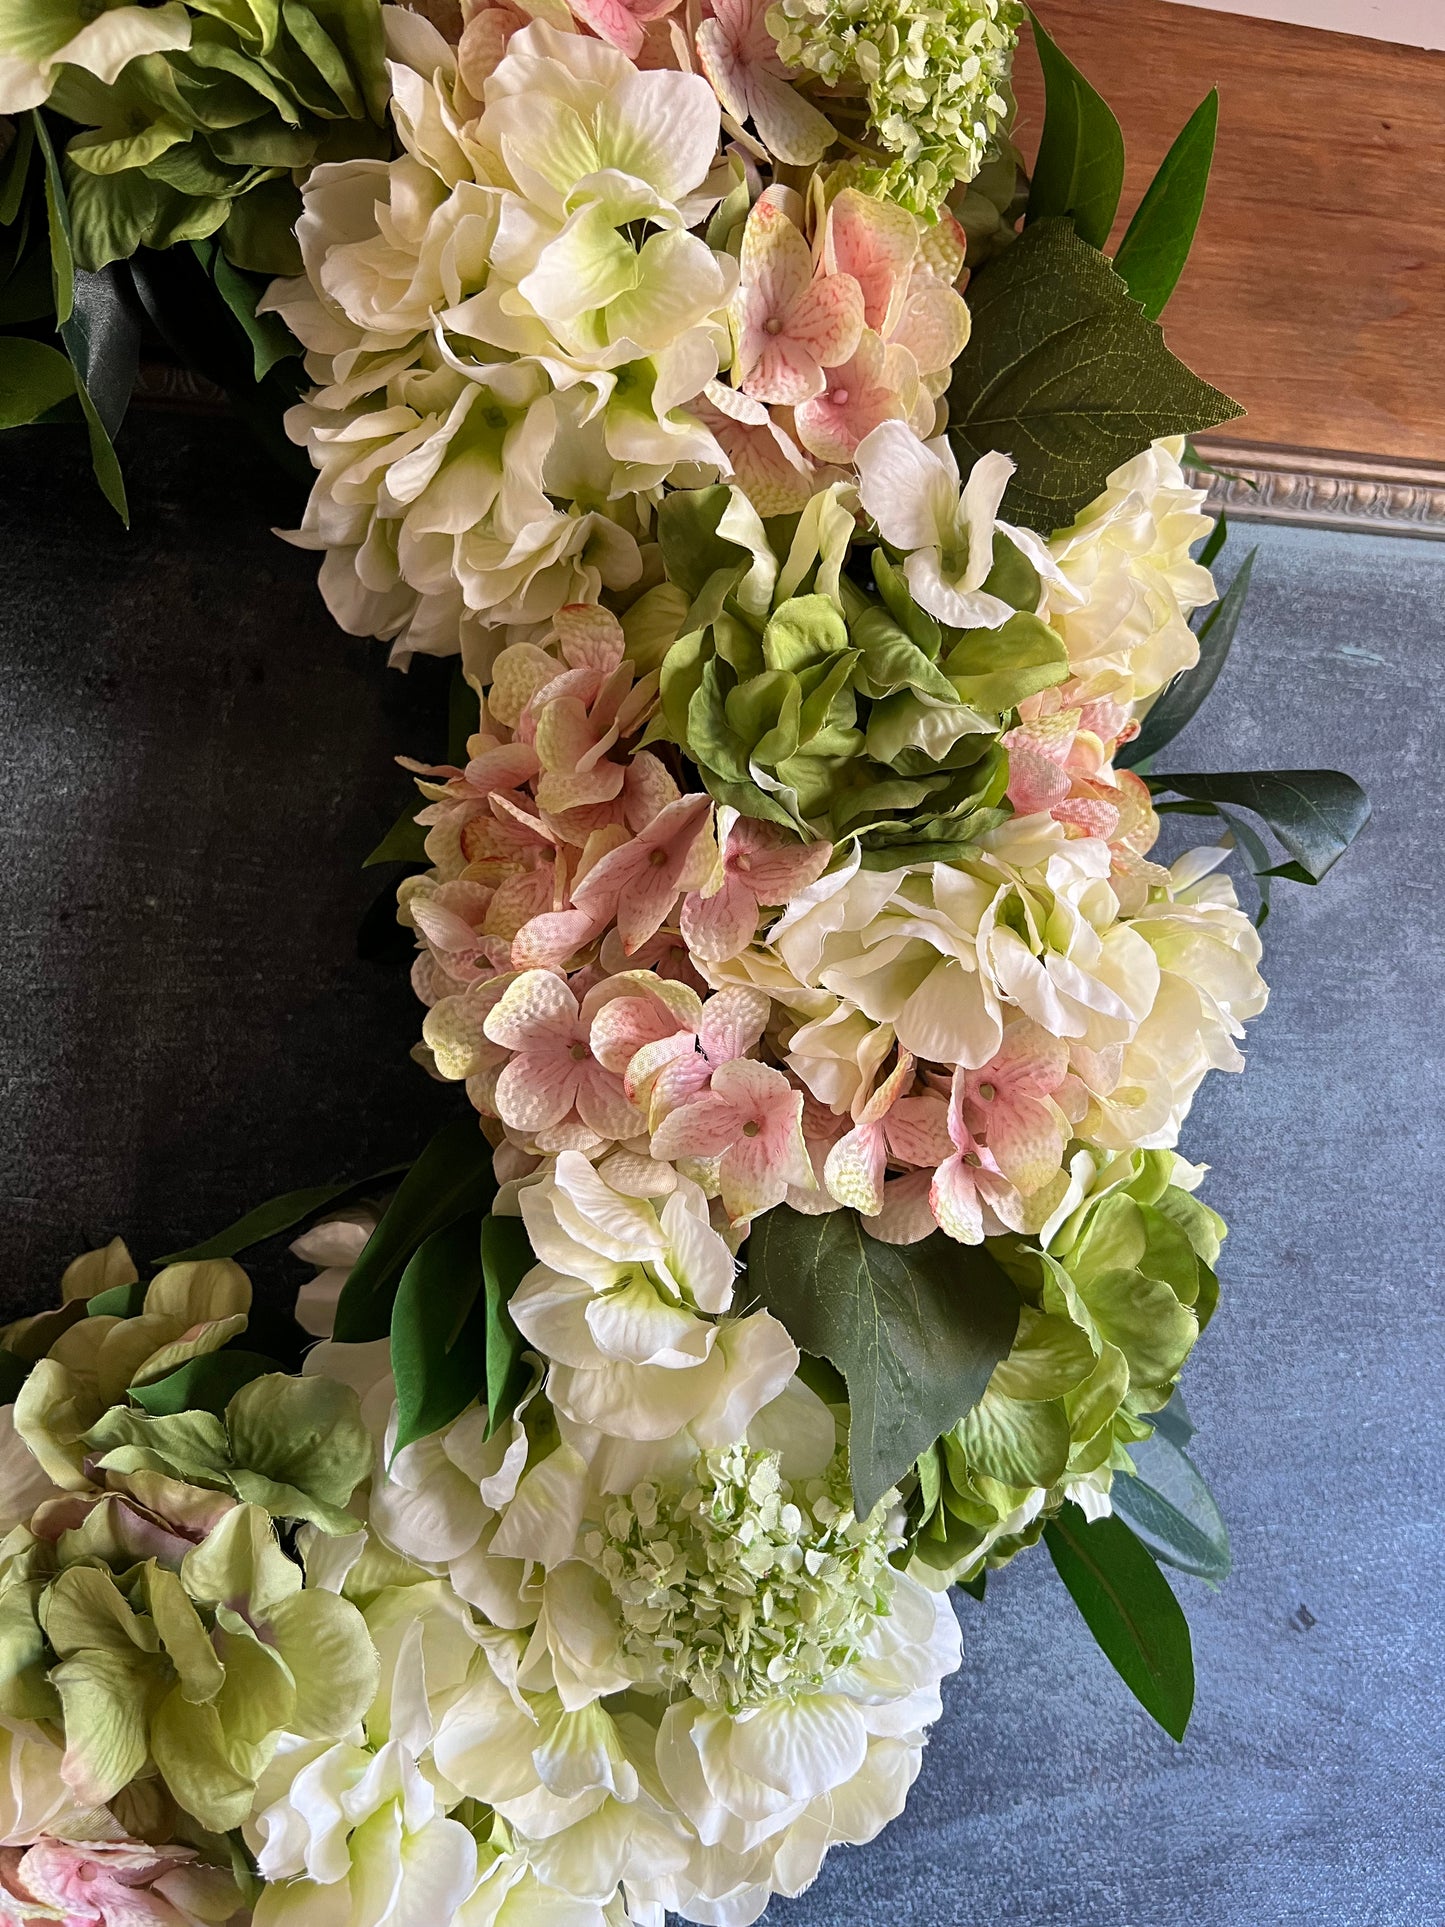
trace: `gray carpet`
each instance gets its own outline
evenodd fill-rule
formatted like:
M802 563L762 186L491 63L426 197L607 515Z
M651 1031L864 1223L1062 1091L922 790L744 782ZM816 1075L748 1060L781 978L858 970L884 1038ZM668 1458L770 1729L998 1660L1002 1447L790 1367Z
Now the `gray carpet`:
M1274 1001L1252 1030L1250 1073L1206 1086L1184 1147L1214 1166L1206 1195L1231 1221L1221 1310L1186 1378L1197 1451L1234 1532L1236 1571L1218 1594L1183 1580L1200 1681L1195 1721L1182 1748L1153 1728L1099 1655L1040 1551L996 1579L983 1606L961 1600L967 1654L906 1816L867 1852L835 1855L809 1896L769 1911L775 1927L980 1927L1003 1920L1033 1927L1438 1927L1445 1917L1445 1715L1442 1688L1445 1240L1441 1227L1441 664L1445 657L1445 545L1241 529L1229 553L1260 542L1251 610L1211 707L1169 754L1173 768L1337 765L1367 781L1377 816L1362 845L1317 892L1280 886L1266 947ZM267 464L228 423L135 418L122 437L137 522L127 537L89 486L80 449L62 430L0 437L0 830L5 858L0 1015L0 1243L7 1315L45 1303L66 1258L118 1230L146 1258L206 1233L277 1190L370 1171L409 1155L449 1105L406 1057L418 1018L401 970L356 958L355 928L380 879L357 868L406 795L392 753L436 754L442 675L386 673L380 650L337 635L314 592L314 562L268 534L286 510ZM295 1279L275 1252L260 1267L273 1295Z

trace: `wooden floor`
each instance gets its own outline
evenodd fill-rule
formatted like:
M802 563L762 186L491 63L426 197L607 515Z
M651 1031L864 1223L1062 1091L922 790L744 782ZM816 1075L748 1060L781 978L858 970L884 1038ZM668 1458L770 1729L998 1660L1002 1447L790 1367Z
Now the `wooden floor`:
M1113 108L1125 132L1129 162L1119 233L1177 130L1212 84L1221 90L1221 126L1211 192L1189 267L1163 319L1174 351L1247 407L1248 417L1224 432L1240 441L1445 463L1445 54L1148 0L1039 0L1038 15ZM1018 59L1019 142L1031 156L1042 119L1042 86L1031 46Z

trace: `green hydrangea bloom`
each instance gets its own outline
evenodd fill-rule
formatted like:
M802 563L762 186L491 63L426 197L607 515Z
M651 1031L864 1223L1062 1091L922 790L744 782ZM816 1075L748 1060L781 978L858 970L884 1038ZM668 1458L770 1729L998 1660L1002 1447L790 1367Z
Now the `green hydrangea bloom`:
M161 247L218 234L227 256L240 267L275 276L298 273L302 264L292 230L301 206L295 177L318 162L388 153L383 28L377 0L192 0L189 47L149 53L127 61L110 86L80 66L62 66L49 105L84 129L66 147L66 173L77 259L87 269L129 256L140 246Z
M873 170L864 185L925 215L933 214L953 187L977 175L1013 107L1008 87L1012 56L1025 10L1013 0L937 0L921 6L913 0L777 0L766 17L784 63L817 75L827 86L865 91L873 138L894 160Z
M66 1741L65 1778L81 1801L101 1805L156 1774L177 1804L204 1828L219 1834L239 1825L250 1812L255 1786L284 1731L324 1740L340 1738L363 1715L377 1689L378 1663L361 1613L348 1599L305 1586L301 1568L281 1550L267 1513L258 1506L229 1504L196 1544L197 1515L182 1502L171 1514L169 1536L157 1521L154 1556L134 1558L135 1508L123 1495L105 1494L92 1503L62 1500L43 1537L19 1526L0 1545L0 1714L58 1723ZM166 1498L161 1479L152 1496Z
M583 1549L605 1579L621 1612L623 1651L636 1666L640 1685L684 1689L705 1703L735 1711L825 1683L857 1658L866 1632L891 1607L893 1574L889 1559L899 1544L885 1503L864 1521L854 1515L845 1453L837 1455L821 1479L785 1481L776 1453L737 1444L699 1453L690 1479L674 1485L645 1483L608 1501L599 1529L589 1534Z
M1020 700L1067 677L1068 660L1056 634L1035 615L1039 579L1021 553L1000 533L986 588L1020 611L997 630L949 631L916 606L884 548L855 545L855 521L832 489L814 497L801 514L764 524L738 491L717 487L669 495L659 513L659 538L670 585L692 597L682 633L662 661L660 714L648 734L672 739L693 759L710 794L745 814L780 823L809 838L858 836L867 863L883 866L953 858L1001 818L1008 763L997 737Z
M918 1463L919 1483L912 1507L917 1534L915 1556L932 1583L941 1584L1005 1562L1039 1535L1046 1520L1064 1501L1067 1482L1131 1467L1126 1447L1151 1435L1151 1416L1166 1404L1195 1341L1216 1307L1218 1288L1213 1268L1226 1227L1214 1212L1172 1181L1176 1161L1172 1152L1139 1152L1117 1160L1104 1179L1112 1187L1088 1199L1056 1233L1047 1254L1019 1240L991 1240L989 1249L1004 1262L1024 1301L1015 1345L995 1370L979 1404Z

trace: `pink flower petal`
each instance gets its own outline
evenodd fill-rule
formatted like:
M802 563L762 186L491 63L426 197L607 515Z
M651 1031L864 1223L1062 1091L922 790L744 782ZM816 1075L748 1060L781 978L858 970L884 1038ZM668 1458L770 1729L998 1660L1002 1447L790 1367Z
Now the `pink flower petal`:
M513 1059L500 1073L493 1096L499 1117L512 1128L530 1133L559 1123L572 1111L583 1065L564 1051L552 1054L524 1054Z
M533 969L524 971L511 982L486 1017L483 1028L488 1040L516 1052L538 1047L553 1051L572 1041L577 1028L579 1009L577 1000L562 978L545 969Z
M863 299L866 325L880 335L888 336L901 309L919 244L919 224L911 212L894 202L876 200L855 189L843 189L830 206L824 246L824 265L827 273L850 276L858 285Z
M680 1158L701 1159L719 1156L736 1141L747 1119L738 1106L719 1094L707 1091L669 1113L653 1131L651 1146L653 1156L671 1162Z
M856 1209L866 1216L873 1217L882 1209L886 1154L883 1125L880 1120L855 1127L836 1143L827 1154L824 1170L824 1182L829 1192L840 1204Z
M728 986L709 999L703 1006L698 1033L702 1049L711 1065L719 1067L741 1058L757 1044L763 1033L771 1008L770 999L763 993L749 986Z
M748 884L735 875L729 875L719 891L709 897L693 893L684 900L681 915L682 933L690 952L708 962L721 962L737 956L752 940L759 918L758 901Z

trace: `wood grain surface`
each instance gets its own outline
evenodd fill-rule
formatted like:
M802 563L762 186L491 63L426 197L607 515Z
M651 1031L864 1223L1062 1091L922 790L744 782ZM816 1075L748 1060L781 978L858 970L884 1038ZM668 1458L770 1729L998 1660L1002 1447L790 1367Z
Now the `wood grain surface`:
M1171 345L1190 365L1238 399L1249 415L1223 434L1252 442L1437 462L1445 455L1445 380L1442 376L1442 331L1445 327L1445 54L1149 0L1041 0L1038 11L1047 28L1114 109L1124 130L1129 159L1119 233L1178 129L1212 84L1221 90L1221 125L1213 182L1193 256L1163 320ZM1019 140L1031 158L1042 122L1042 84L1031 46L1018 59Z

